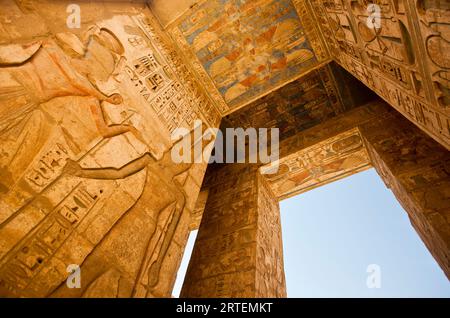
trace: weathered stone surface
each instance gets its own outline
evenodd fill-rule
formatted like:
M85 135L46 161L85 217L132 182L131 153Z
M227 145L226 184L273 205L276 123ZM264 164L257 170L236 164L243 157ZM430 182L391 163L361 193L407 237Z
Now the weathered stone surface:
M407 118L448 149L450 148L449 90L450 86L448 78L450 66L448 55L450 31L449 25L450 15L448 1L442 0L433 1L387 0L373 1L380 9L380 20L374 21L374 14L367 8L370 2L361 0L309 0L332 56L336 61L377 93ZM370 21L377 23L378 27L371 27Z
M0 150L0 295L5 296L42 296L131 297L170 296L176 273L187 237L192 214L207 164L174 164L169 153L173 145L170 133L179 127L193 128L194 119L201 119L208 127L217 127L220 117L207 95L186 68L144 4L104 4L100 2L81 3L83 27L75 33L68 32L65 19L51 19L48 12L60 12L63 17L69 2L43 2L39 6L32 3L25 7L23 2L6 1L11 11L1 11L2 41L0 52ZM66 269L71 264L81 265L82 289L68 289L64 283L69 274ZM22 33L18 21L30 15L39 22L31 34L26 27Z
M381 28L367 28L367 1L347 0L316 1L262 0L244 2L193 0L160 1L78 1L81 11L80 29L67 27L69 1L2 0L0 7L0 297L170 297L189 232L201 224L183 295L190 296L286 297L278 201L313 188L374 166L408 213L415 228L449 278L449 154L450 139L449 120L449 9L447 1L376 0L382 11ZM191 136L194 120L201 120L205 128L231 127L280 128L280 169L276 175L259 175L269 167L246 165L209 166L205 163L174 163L170 151L181 142L170 137L177 128L186 128L185 133ZM78 289L67 289L68 265L80 265L82 286ZM393 106L382 102L372 90Z
M277 198L284 199L294 196L312 189L367 169L371 167L370 160L362 140L359 130L355 128L308 148L299 151L280 160L277 173L269 173L272 168L270 165L260 168L266 173L265 176Z
M186 297L286 297L286 292L283 261L279 207L277 199L272 192L269 186L259 173L257 165L233 164L218 168L209 174L206 183L209 193L199 232L187 273L181 296Z
M371 158L372 163L386 184L393 192L408 214L412 224L430 251L445 273L450 278L450 221L449 217L450 209L450 185L449 174L450 157L447 150L397 113L390 113L384 117L361 126L361 132Z

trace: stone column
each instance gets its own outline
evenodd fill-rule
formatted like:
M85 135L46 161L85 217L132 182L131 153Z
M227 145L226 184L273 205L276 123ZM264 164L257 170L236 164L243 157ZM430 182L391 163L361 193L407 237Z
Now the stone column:
M206 206L182 291L181 297L286 297L286 293L282 246L280 216L278 201L269 188L267 183L259 173L256 165L233 164L219 167L208 171L206 184L209 189L209 194Z
M442 146L428 136L398 113L392 111L384 116L369 123L362 125L361 131L373 164L386 184L393 192L408 214L412 224L432 254L448 277L450 277L450 176L450 159L449 152Z

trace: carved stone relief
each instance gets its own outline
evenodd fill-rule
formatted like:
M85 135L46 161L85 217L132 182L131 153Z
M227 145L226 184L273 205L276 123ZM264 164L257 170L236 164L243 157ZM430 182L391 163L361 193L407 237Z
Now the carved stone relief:
M181 295L183 297L285 297L286 293L284 276L280 221L278 202L265 181L259 174L256 165L234 164L222 166L208 173L208 178L204 184L209 193L203 217Z
M364 170L371 167L369 158L363 143L358 128L354 129L299 151L281 159L278 173L264 175L276 197L281 200L294 196L312 189L337 180ZM267 173L270 169L270 166L260 168Z
M278 201L367 168L371 162L411 215L412 223L448 274L448 186L447 151L399 117L390 121L394 110L379 102L348 106L328 62L334 59L442 145L450 148L449 113L449 6L445 0L376 0L382 12L380 29L366 26L370 17L365 0L259 0L245 2L176 0L181 5L164 22L165 31L145 3L81 1L84 19L81 28L68 32L65 17L67 2L4 0L0 8L0 297L170 297L189 231L201 226L183 295L286 297ZM256 165L212 166L203 183L207 164L174 164L170 152L175 143L170 134L180 127L192 132L194 120L199 119L208 127L218 128L223 115L228 115L224 122L239 127L279 127L282 131L279 174L260 176ZM65 284L69 264L80 264L83 280L82 289L68 289ZM215 24L205 21L213 15ZM258 27L258 37L251 29ZM380 123L386 121L386 132Z
M311 0L310 2L319 14L324 15L319 20L323 34L329 34L327 43L333 56L341 65L376 92L406 117L447 148L450 148L450 128L448 104L448 64L445 59L448 40L448 25L449 21L447 4L443 1L384 0L369 2L379 6L380 10L379 27L372 27L370 23L374 13L368 10L369 1L360 0L345 0L321 1Z
M398 114L392 113L388 116L362 125L360 130L372 162L381 177L392 191L409 216L411 223L446 275L450 278L450 224L448 216L450 210L448 190L450 186L448 165L449 161L448 151Z
M217 127L221 118L208 98L161 35L148 12L137 15L119 15L93 23L80 35L62 32L26 42L0 44L0 173L2 177L0 183L0 293L4 296L117 296L169 296L173 284L206 165L174 165L169 155L173 142L170 135L178 126L193 129L193 121L200 118L208 127ZM87 283L82 290L68 290L63 283L69 274L66 270L69 264L80 265ZM134 261L128 263L122 250L128 250ZM117 289L105 288L112 280Z
M450 104L450 61L448 55L450 47L450 4L446 1L440 1L420 0L416 2L415 7L419 21L419 30L423 45L425 46L428 70L431 77L433 102L434 100L439 107L447 111Z

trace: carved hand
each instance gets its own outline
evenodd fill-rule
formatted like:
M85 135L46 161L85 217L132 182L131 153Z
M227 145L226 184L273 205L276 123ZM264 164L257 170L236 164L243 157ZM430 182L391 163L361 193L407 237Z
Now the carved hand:
M66 174L74 176L79 176L82 170L82 168L79 164L79 163L73 160L69 159L68 159L65 166L63 170L63 174Z
M106 101L112 104L117 105L123 103L123 99L121 95L116 93L108 97L105 101Z

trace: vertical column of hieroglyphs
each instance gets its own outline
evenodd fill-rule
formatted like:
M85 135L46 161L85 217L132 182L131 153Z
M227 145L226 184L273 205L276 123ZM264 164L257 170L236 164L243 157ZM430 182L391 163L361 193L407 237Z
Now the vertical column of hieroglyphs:
M372 163L386 184L393 192L403 207L408 213L412 224L447 276L450 277L450 225L449 218L450 214L449 193L450 188L449 173L449 160L448 151L396 112L361 126L361 133L364 139L371 158Z
M431 102L437 106L437 108L446 111L447 116L450 105L450 56L449 52L450 48L450 3L444 0L438 1L431 1L423 0L415 1L409 0L413 16L417 15L418 19L414 21L420 42L418 43L422 51L425 64L425 70L428 77L427 79L430 87Z
M209 189L208 199L181 295L183 297L281 297L286 295L281 242L281 232L278 203L265 182L259 175L256 165L233 164L221 167L220 169L207 174L207 185Z
M283 252L281 228L281 219L278 199L271 189L268 182L258 172L257 177L257 194L258 218L256 238L257 242L256 259L256 276L255 280L256 290L256 297L269 297L274 298L287 297L283 257Z
M220 170L208 174L205 180L208 186L209 192L208 198L182 291L181 297L251 297L255 295L255 273L256 255L255 251L257 214L256 207L257 194L256 190L255 169L241 164L223 166Z
M450 148L449 113L448 102L449 96L448 63L446 48L448 44L449 7L447 1L379 0L375 1L353 0L330 0L324 1L310 0L311 4L314 8L331 53L340 64L387 101L407 118L444 146Z
M68 1L40 2L38 7L32 1L3 1L0 19L0 294L6 296L151 296L169 296L187 236L190 219L206 166L201 164L175 165L169 156L172 146L171 133L178 127L192 128L192 121L199 118L208 126L217 126L220 118L209 100L183 66L176 53L166 43L145 4L81 2L81 29L69 29L66 24ZM67 289L65 283L69 264L81 265L81 289Z

